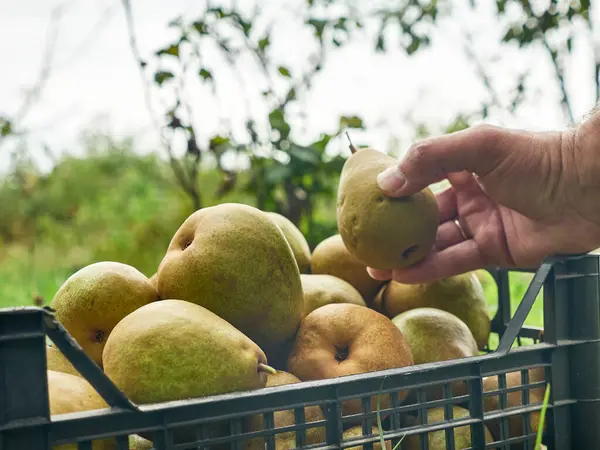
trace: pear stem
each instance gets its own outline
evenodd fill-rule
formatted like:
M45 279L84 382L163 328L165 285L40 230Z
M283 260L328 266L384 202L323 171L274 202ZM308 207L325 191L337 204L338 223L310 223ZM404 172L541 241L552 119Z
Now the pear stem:
M349 147L350 149L352 154L356 153L357 151L357 149L353 144L347 131L345 133L348 140L350 144L349 143Z
M266 364L260 363L258 363L258 371L261 372L261 371L273 375L277 373L277 370L274 368Z

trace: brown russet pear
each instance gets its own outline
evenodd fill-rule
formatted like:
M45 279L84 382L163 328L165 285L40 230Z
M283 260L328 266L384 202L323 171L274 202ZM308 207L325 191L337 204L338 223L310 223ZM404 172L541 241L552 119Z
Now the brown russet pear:
M376 280L369 275L367 271L367 267L349 252L339 234L336 234L323 240L314 248L311 263L311 273L332 275L349 283L361 294L366 303L370 306L370 303L384 283L383 281Z
M386 195L377 185L377 176L386 169L397 164L397 160L384 153L372 148L355 149L352 145L353 153L344 164L340 177L337 199L337 220L339 232L349 252L367 266L376 269L392 269L410 266L422 260L433 248L440 219L440 213L434 194L428 187L410 196L395 198Z
M46 350L47 370L70 374L78 376L82 376L79 372L71 363L61 351L55 346L47 345Z
M292 337L300 323L304 306L304 302L299 270L291 248L280 228L259 209L244 204L226 203L196 211L185 220L173 237L158 270L158 290L161 298L186 300L204 307L221 317L250 338L266 351Z
M508 435L504 438L510 438L523 436L525 432L523 425L523 420L524 414L517 414L507 417L508 429ZM500 393L493 395L484 395L483 400L484 413L501 412ZM523 405L522 397L524 389L508 392L506 395L506 408L514 408ZM545 392L544 385L531 388L525 388L529 390L529 404L542 404ZM507 388L517 388L523 385L521 371L514 371L506 374L506 384ZM483 378L483 393L499 391L499 381L497 375L489 376ZM539 367L528 369L528 377L527 384L543 382L545 378L544 368ZM496 419L485 423L496 440L501 440L500 429L500 419ZM540 415L540 411L535 411L530 413L529 417L531 433L537 433L539 428ZM519 442L511 445L510 450L517 450L525 448L523 442Z
M393 324L401 330L411 350L415 364L420 364L457 359L480 355L477 345L471 332L464 322L449 312L433 308L417 308L405 312L392 319ZM452 385L453 395L465 395L467 391L466 384L462 381L454 381ZM438 386L428 389L428 399L441 398L444 391Z
M363 435L363 430L362 425L356 425L346 429L343 433L343 439L348 440L357 438L372 437ZM376 442L372 443L373 450L383 450L379 438ZM360 445L356 445L358 446L347 447L346 450L366 450L366 446ZM379 430L377 426L373 425L372 427L371 434L375 435L379 435ZM391 441L385 440L385 446L386 450L392 450Z
M134 403L143 404L202 397L217 394L261 388L266 385L266 374L273 370L268 366L265 354L252 340L223 319L202 306L182 300L168 299L146 305L128 315L115 327L106 344L103 356L105 373Z
M302 381L290 373L283 371L278 371L274 374L268 374L266 387L272 387L299 383ZM293 431L275 433L275 450L290 450L296 448L296 433ZM279 410L274 413L274 428L280 428L294 425L296 423L294 409L288 410ZM306 428L306 445L322 444L326 442L326 431L324 426ZM317 405L312 405L304 408L304 422L308 424L312 422L323 421L324 417L322 409ZM263 415L256 415L248 418L245 422L245 432L259 431L264 429L264 422ZM247 450L265 450L265 440L261 436L257 438L246 440L243 447Z
M455 427L449 428L453 431L455 446L455 450L462 450L476 447L471 438L471 428L469 424L464 426ZM445 429L436 431L432 431L426 434L428 443L428 450L447 450L446 435ZM445 421L445 416L444 407L427 408L427 424L429 425ZM422 448L420 443L421 435L408 435L403 439L402 448L405 450L419 450ZM461 418L465 418L470 416L469 410L460 406L454 405L452 408L452 419L447 420L455 420ZM484 425L485 442L487 444L495 442L489 430ZM421 423L415 418L411 418L411 422L415 425Z
M349 283L339 278L330 275L318 274L302 274L301 278L304 295L304 317L316 309L327 304L336 303L350 303L362 306L366 306L364 299L356 289Z
M158 300L158 293L147 277L134 267L118 262L104 261L91 264L77 271L64 282L55 295L50 305L55 311L55 315L58 320L96 364L102 367L102 354L105 343L113 328L122 318L142 306Z
M279 226L282 231L292 250L299 268L300 273L308 273L310 267L311 255L311 251L308 243L305 237L297 226L290 220L286 217L278 213L270 212L265 212L265 214Z
M382 288L374 303L376 308L392 318L408 310L421 307L431 307L447 311L455 315L465 322L473 334L480 350L484 349L488 342L491 329L491 322L488 310L488 306L480 279L474 271L444 278L432 282L419 284L403 284L392 280Z
M316 309L306 316L302 322L293 348L288 361L288 371L303 381L325 379L413 365L413 357L408 343L400 330L385 316L369 308L353 304L329 304ZM361 413L361 404L359 400L350 400L343 403L342 408L345 415ZM389 408L389 396L381 396L381 408ZM373 396L371 404L373 412L377 407L377 396ZM398 399L403 400L407 393L401 393Z
M149 279L150 283L157 289L157 273L154 273Z
M108 408L110 407L95 390L89 382L80 376L65 373L52 370L47 370L49 402L50 412L51 416L70 413L97 410ZM112 450L117 448L116 442L113 438L94 440L92 443L92 450ZM77 442L53 446L53 450L78 450Z

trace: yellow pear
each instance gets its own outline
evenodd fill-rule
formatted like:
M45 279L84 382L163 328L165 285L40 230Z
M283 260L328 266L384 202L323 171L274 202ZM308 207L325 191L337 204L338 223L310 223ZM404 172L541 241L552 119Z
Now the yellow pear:
M377 269L388 269L401 268L412 265L422 260L433 249L440 218L439 209L434 195L430 188L426 188L416 194L399 198L393 198L384 194L378 186L377 177L380 172L396 164L397 160L386 154L371 148L364 148L353 152L344 165L340 177L337 201L337 219L339 232L350 253L367 266Z
M158 300L158 293L149 281L149 279L134 267L119 262L105 261L91 264L81 269L69 277L58 290L51 303L51 307L55 310L55 316L89 356L102 368L102 354L105 343L113 328L121 319L141 306Z
M365 301L358 291L349 283L339 278L330 275L312 274L302 274L301 278L304 295L304 317L316 309L327 304L336 303L350 303L366 307Z
M166 299L140 308L127 316L115 327L106 344L103 355L105 373L133 402L143 404L186 399L264 387L267 380L265 370L270 372L264 352L245 335L223 319L201 306L183 300Z
M271 387L299 383L302 381L290 373L283 371L277 371L277 373L268 375L266 387ZM292 431L275 434L275 450L290 450L296 448L296 433ZM296 424L294 409L288 410L279 410L274 413L274 428L280 428L290 426ZM306 428L306 445L322 444L326 442L325 426ZM318 405L312 405L304 408L304 422L308 424L312 422L323 421L324 417L322 410ZM264 430L264 420L262 415L256 415L251 417L246 421L245 425L247 432ZM245 441L245 450L265 450L265 442L264 438L260 437Z
M49 402L51 418L56 415L70 413L88 411L109 408L109 406L99 394L95 390L88 381L81 377L70 374L49 370L47 371L48 381L48 386ZM111 450L116 449L116 442L114 438L98 440L92 441L92 450ZM71 443L53 446L53 450L77 450L77 443Z
M488 306L481 282L475 272L469 272L459 275L443 278L432 282L419 284L403 284L392 280L382 288L374 303L376 308L392 318L411 309L422 307L430 307L440 309L452 313L466 323L473 334L479 349L483 349L487 345L491 329L491 322L488 310Z
M470 425L451 428L454 436L455 450L461 450L474 448L471 437ZM446 437L446 430L440 430L427 433L428 450L447 450ZM427 410L427 424L429 425L445 421L445 413L443 407L436 407ZM421 438L420 435L408 435L403 439L402 448L405 450L419 450L422 448L420 442ZM468 417L470 416L469 410L459 406L455 405L452 408L452 420ZM495 442L489 430L484 425L485 440L486 444ZM415 417L411 420L415 425L420 424Z
M515 414L507 418L508 426L508 438L519 437L523 435L525 431L523 425L523 414ZM503 410L500 405L500 394L484 396L483 400L485 413L499 412ZM514 408L522 405L522 390L508 392L506 396L506 408ZM515 388L522 385L522 380L521 371L514 371L506 374L506 384L507 388ZM483 378L483 392L493 392L499 390L499 385L498 376L488 376ZM537 383L545 380L544 368L537 367L537 368L528 369L528 383ZM542 386L529 389L529 403L542 403L545 391L545 387ZM537 433L539 428L540 411L531 412L529 417L530 423L530 428L532 433ZM496 440L500 440L500 420L496 419L486 423L489 429ZM519 450L525 448L524 443L520 442L511 445L510 450Z
M81 376L81 375L78 371L57 347L46 345L46 351L47 369L58 372L72 374L72 375Z
M294 223L286 217L278 213L270 212L265 212L265 214L279 226L291 247L295 258L299 268L300 273L307 273L310 267L311 253L309 245L306 239L302 233Z
M311 263L311 273L331 275L341 279L352 285L362 296L365 301L369 306L384 282L374 279L368 274L366 266L350 253L346 247L340 235L336 234L327 238L318 244L313 251Z
M349 440L355 438L362 438L364 437L362 425L357 425L349 428L343 432L343 440ZM346 450L366 450L366 446L360 445L356 445L358 446L347 447ZM373 450L382 450L382 446L379 440L372 444ZM375 435L379 435L379 430L377 426L372 426L371 434ZM386 439L385 444L386 450L392 450L391 441L387 440Z
M188 217L173 236L167 252L159 266L158 275L158 290L161 298L180 299L201 305L224 319L255 342L265 351L281 345L296 332L302 317L304 302L299 270L290 246L280 228L261 211L253 207L240 204L221 204L199 210Z

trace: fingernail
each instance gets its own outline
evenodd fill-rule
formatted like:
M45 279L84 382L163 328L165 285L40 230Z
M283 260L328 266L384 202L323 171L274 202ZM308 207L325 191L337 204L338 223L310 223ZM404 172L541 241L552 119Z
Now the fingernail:
M399 170L397 166L392 166L382 172L378 174L377 179L378 185L380 189L388 193L393 194L397 193L404 185L406 180L403 174Z

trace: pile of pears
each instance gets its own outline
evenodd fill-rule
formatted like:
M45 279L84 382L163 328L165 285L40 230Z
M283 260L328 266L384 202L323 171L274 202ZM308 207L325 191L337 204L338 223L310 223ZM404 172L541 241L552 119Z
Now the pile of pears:
M397 161L375 149L355 149L342 170L339 186L337 216L339 231L311 249L301 231L286 217L243 204L225 203L192 212L175 232L153 277L119 261L103 261L90 264L70 276L56 293L50 305L56 317L89 356L130 400L139 405L190 399L312 381L479 355L487 344L490 332L490 319L481 283L475 271L426 284L404 285L394 281L381 282L370 277L366 266L382 269L408 266L421 260L433 246L439 221L438 206L430 188L409 197L398 199L386 198L376 185L377 174ZM52 414L106 408L106 404L52 343L47 344L48 382ZM342 403L346 437L362 436L361 420L351 417L362 412L361 400L347 400ZM276 434L276 449L288 449L297 446L294 431ZM306 441L308 445L326 442L323 425L306 429ZM275 427L294 425L294 410L275 412ZM247 432L263 429L263 415L247 417L242 427ZM132 436L130 445L132 449L152 448L151 435ZM306 406L305 422L325 420L321 406ZM265 449L264 438L256 437L244 442L245 450ZM114 440L108 439L93 441L94 450L117 448ZM455 429L456 442L469 442L469 426ZM431 450L446 449L443 433L428 442ZM194 440L194 429L176 431L175 441ZM403 449L421 448L418 436L403 443ZM398 402L415 402L414 393L399 393ZM457 382L452 388L454 395L466 395L466 386ZM442 390L431 388L427 393L428 400L442 397ZM391 407L389 396L380 397L382 409ZM228 432L216 423L211 435ZM376 396L372 397L371 408L376 409ZM457 406L456 416L465 412Z

